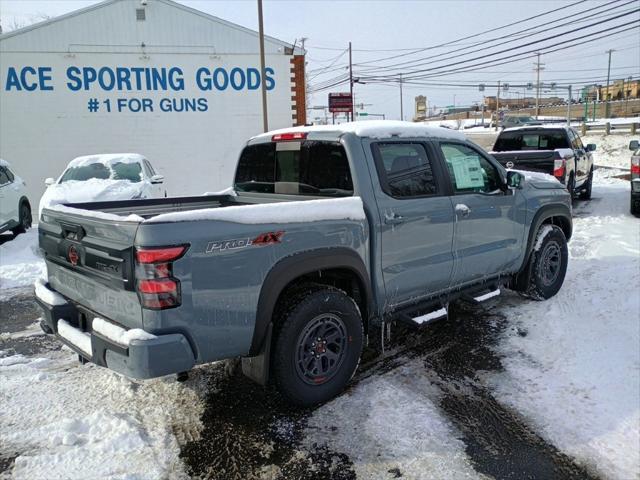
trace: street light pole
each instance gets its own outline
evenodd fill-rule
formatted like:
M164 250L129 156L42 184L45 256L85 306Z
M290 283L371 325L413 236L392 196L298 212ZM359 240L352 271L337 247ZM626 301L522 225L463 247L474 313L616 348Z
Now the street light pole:
M264 133L268 131L268 118L267 103L266 80L265 58L264 43L263 17L262 4L262 0L257 0L258 4L259 37L260 58L261 74L261 88L262 102L263 124Z

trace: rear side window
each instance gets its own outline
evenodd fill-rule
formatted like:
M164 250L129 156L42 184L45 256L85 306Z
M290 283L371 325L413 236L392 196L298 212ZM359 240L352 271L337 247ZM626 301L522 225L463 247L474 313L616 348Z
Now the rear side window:
M353 185L348 161L345 150L340 143L307 140L302 142L276 142L247 146L242 152L236 173L235 190L242 192L251 192L332 197L349 196L353 194Z
M552 150L560 148L570 148L565 131L561 130L535 131L520 130L522 131L504 132L500 134L494 146L493 150L497 152L527 150Z
M423 144L417 143L377 143L372 145L383 190L389 195L396 198L407 198L433 195L437 193L437 185L434 176L432 163Z

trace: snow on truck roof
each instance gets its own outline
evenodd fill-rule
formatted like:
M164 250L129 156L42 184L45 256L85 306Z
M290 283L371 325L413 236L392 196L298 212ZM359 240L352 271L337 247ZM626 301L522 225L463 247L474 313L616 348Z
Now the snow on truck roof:
M568 130L571 128L564 124L561 125L557 124L548 124L544 125L526 125L506 128L501 131L503 132L507 132L523 130Z
M307 133L311 134L316 133L327 135L334 134L338 137L346 133L352 133L358 136L374 138L406 137L429 137L446 138L460 140L465 140L466 138L463 134L455 130L439 127L430 126L419 123L385 120L377 120L375 121L361 121L351 122L335 125L318 125L293 127L275 130L252 137L249 141L267 141L271 139L273 135L288 133Z
M85 166L96 163L101 163L107 166L110 166L116 163L140 163L146 158L140 154L130 153L117 153L115 154L97 154L82 156L76 158L69 162L68 167L78 167Z

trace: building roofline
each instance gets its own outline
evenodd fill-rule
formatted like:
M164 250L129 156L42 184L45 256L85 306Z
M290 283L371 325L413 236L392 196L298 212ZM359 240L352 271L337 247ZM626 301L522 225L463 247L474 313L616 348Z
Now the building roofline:
M123 0L103 0L101 2L85 7L39 22L20 28L16 30L0 34L0 41L9 38L29 32L34 30L54 23L81 15L88 12L114 4ZM222 19L218 17L171 0L152 0L153 2L162 3L171 7L180 9L184 11L231 28L235 29L258 38L259 34L255 31L248 28ZM275 44L282 47L293 48L294 46L290 43L265 35L265 41ZM295 47L294 54L305 54L305 50L299 47Z

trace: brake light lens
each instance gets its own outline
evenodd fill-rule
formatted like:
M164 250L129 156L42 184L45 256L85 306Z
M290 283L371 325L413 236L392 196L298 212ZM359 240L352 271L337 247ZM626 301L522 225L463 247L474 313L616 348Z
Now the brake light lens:
M286 141L303 140L307 138L308 132L287 132L285 133L276 134L272 136L272 141L275 142L282 141Z
M149 249L143 248L136 250L136 259L138 263L147 264L161 262L169 262L178 259L183 255L187 248L186 246L174 246L176 247L156 248L151 248Z
M563 178L565 174L566 170L566 160L564 159L558 159L554 160L554 171L553 175L557 178Z
M640 156L632 156L631 159L631 174L640 174Z
M136 286L141 305L145 308L158 310L175 307L181 305L181 290L179 280L173 277L173 266L172 262L182 257L187 250L187 245L159 248L139 248L136 252L136 275L137 279Z

